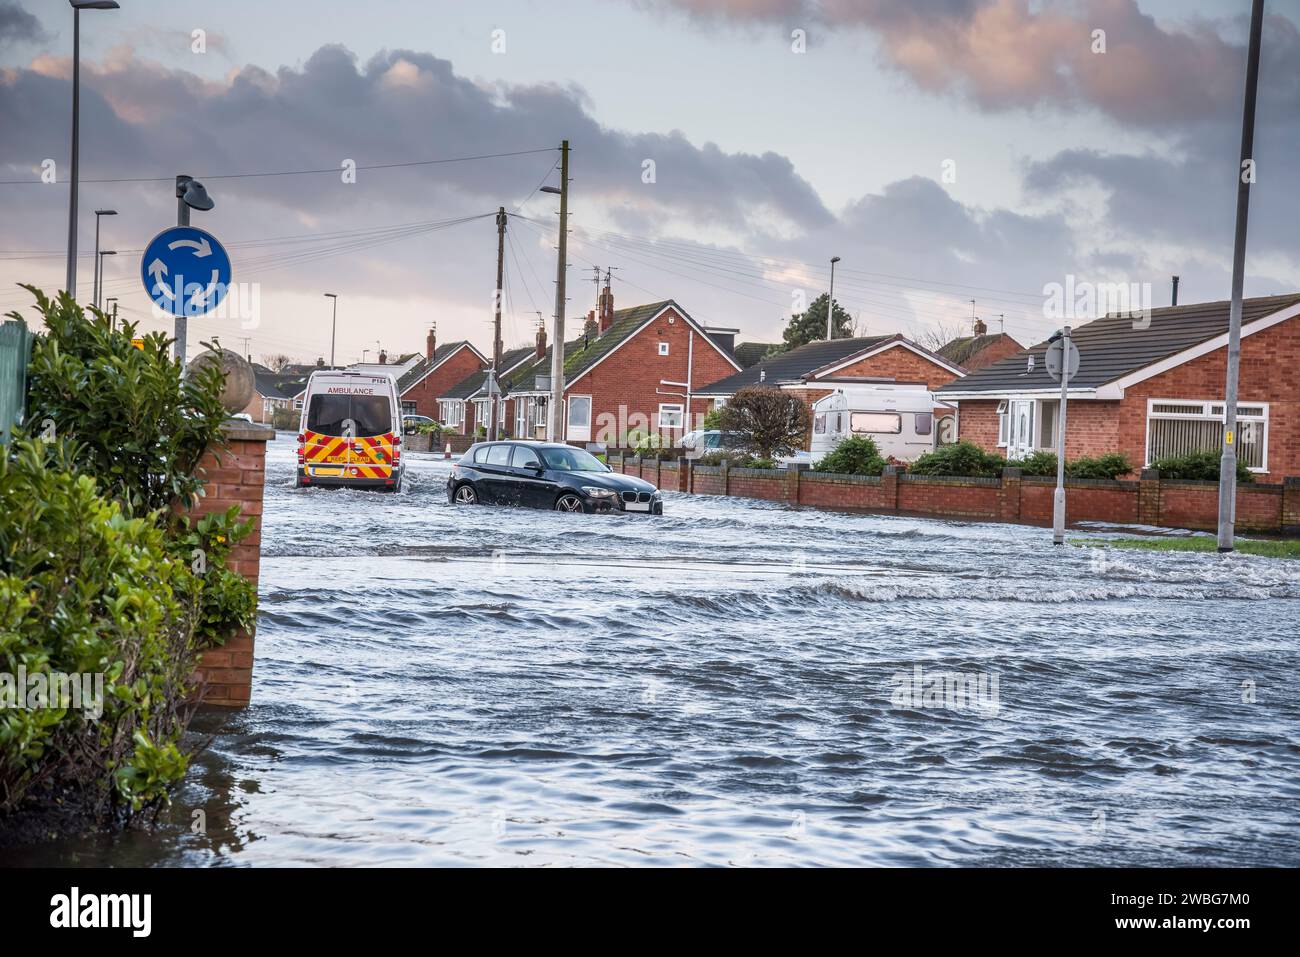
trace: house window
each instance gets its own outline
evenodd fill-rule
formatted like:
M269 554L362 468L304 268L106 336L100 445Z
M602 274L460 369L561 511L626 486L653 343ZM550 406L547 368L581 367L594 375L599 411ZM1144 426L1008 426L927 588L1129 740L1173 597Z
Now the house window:
M684 408L682 404L660 404L658 415L660 429L682 429Z
M875 412L851 412L850 417L850 430L854 433L901 434L901 415L897 413Z
M545 427L547 419L547 400L543 397L538 397L533 400L533 419L532 423L533 427Z
M1059 400L1042 400L1040 406L1039 439L1036 447L1042 449L1055 449L1058 443Z
M669 356L669 343L665 342L658 342L658 354L661 356Z
M591 422L591 397L574 395L568 399L568 429L589 430Z
M416 402L411 400L402 400L401 403L403 414L418 414Z
M998 426L998 438L997 445L1000 447L1007 447L1009 431L1008 400L1001 400L997 406Z
M1156 460L1202 451L1219 451L1223 445L1225 410L1222 402L1151 399L1148 404L1146 460L1147 466ZM1239 404L1236 457L1254 472L1267 472L1267 443L1269 403Z

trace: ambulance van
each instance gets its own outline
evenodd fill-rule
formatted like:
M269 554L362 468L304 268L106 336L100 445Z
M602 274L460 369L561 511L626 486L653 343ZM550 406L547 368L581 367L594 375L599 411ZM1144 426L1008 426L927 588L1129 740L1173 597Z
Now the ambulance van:
M318 370L311 374L305 391L297 451L297 486L353 487L396 492L400 487L404 468L401 458L401 409L395 377L388 373L358 372L343 370Z

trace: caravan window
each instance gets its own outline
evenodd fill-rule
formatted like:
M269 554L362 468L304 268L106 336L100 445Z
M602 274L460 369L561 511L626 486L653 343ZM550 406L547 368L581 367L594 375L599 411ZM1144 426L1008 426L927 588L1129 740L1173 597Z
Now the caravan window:
M826 430L826 413L819 413L815 416L814 423L814 434L825 434Z
M932 413L915 413L915 431L918 436L926 435L930 435L932 431Z
M879 412L852 412L850 416L850 430L855 433L895 434L901 433L901 415L897 413Z

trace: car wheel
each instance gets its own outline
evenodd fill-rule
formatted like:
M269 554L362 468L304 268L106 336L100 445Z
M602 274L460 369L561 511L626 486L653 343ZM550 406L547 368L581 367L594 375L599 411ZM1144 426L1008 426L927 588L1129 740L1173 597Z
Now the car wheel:
M574 513L584 511L582 500L575 493L565 493L558 498L555 505L555 510L563 512Z
M479 498L476 491L473 486L467 483L461 485L455 490L454 499L457 504L468 505L473 505L479 503Z

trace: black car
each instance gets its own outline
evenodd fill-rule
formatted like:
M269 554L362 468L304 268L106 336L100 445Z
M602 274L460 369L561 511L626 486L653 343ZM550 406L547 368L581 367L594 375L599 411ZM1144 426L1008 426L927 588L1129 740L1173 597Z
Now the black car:
M449 501L454 504L492 503L553 509L566 512L636 512L662 515L662 496L654 485L637 478L616 473L588 452L565 444L524 441L481 442L471 447L452 469L447 486Z

